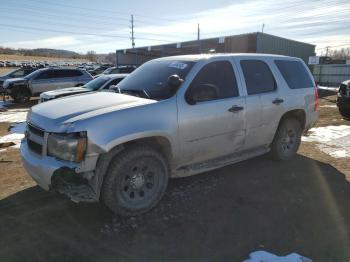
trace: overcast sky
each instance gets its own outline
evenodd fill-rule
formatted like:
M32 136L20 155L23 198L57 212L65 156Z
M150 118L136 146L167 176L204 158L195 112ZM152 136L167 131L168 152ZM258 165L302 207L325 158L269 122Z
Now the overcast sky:
M127 1L105 0L98 1L70 0L51 1L47 0L0 0L0 46L19 48L52 48L65 49L84 53L89 50L94 50L100 53L114 52L116 49L131 48L130 33L130 14L134 14L136 46L143 46L197 39L197 23L200 23L201 33L201 38L205 38L261 31L263 23L265 25L264 32L317 45L317 51L320 55L326 46L331 46L336 49L350 47L350 0L290 0L280 1L270 0L246 1L224 0L186 0L169 1L139 0Z

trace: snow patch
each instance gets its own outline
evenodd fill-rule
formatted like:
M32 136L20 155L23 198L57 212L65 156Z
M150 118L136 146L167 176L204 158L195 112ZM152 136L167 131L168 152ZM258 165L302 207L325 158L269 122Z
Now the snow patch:
M335 158L339 158L350 157L350 126L344 125L338 126L330 126L313 128L309 130L309 136L302 136L302 141L307 142L314 142L318 143L317 146L320 150L329 155Z
M264 251L254 251L256 252L252 252L249 256L249 259L243 261L246 262L312 262L312 260L302 256L296 253L293 253L286 256L277 256L268 252Z
M0 122L6 122L15 123L22 122L26 121L26 117L29 109L12 109L2 112L0 112Z
M13 103L6 101L0 101L0 109L7 108L5 107L9 105Z
M24 137L24 133L26 128L26 123L24 122L20 123L17 123L11 126L10 129L10 134L0 137L0 144L2 143L6 143L11 142L15 144L15 145L11 147L15 148L19 148L20 146L21 141Z

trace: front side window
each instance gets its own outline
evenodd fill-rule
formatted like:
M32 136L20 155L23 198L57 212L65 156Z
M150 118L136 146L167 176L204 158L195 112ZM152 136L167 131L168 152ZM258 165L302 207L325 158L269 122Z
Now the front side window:
M104 88L104 89L108 89L111 87L109 86L116 85L120 82L122 82L120 81L124 79L122 78L117 78L115 79L114 79L107 84Z
M57 76L54 70L49 70L42 72L35 78L39 80L45 79L49 79L56 78Z
M258 60L243 60L240 62L243 73L245 80L248 95L252 95L262 93L270 92L276 90L276 83L271 71L269 67L265 62Z
M175 90L168 85L168 80L169 76L174 75L178 75L181 79L185 80L187 75L195 63L196 62L190 61L179 61L170 59L168 60L158 60L150 61L144 64L137 69L129 76L119 83L118 86L121 92L137 96L146 97L151 99L160 100L167 99L171 97L175 94L177 90Z
M211 87L212 91L216 90L215 91L215 96L206 100L222 99L226 98L239 96L238 88L236 79L231 63L228 61L216 61L210 63L206 65L200 70L191 84L190 90L194 88L199 88L207 86ZM204 90L206 89L202 88Z
M289 87L289 88L293 89L308 88L315 86L314 85L313 81L309 75L304 65L299 61L277 60L276 59L275 63Z

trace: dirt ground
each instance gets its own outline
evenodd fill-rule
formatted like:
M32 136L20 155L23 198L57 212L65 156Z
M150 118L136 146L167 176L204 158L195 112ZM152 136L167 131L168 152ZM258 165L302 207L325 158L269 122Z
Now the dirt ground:
M75 204L61 196L41 190L25 173L21 164L18 149L7 149L6 153L0 152L0 261L183 261L243 261L249 253L258 250L265 250L281 256L294 251L315 261L335 262L350 261L350 158L333 158L317 149L314 143L302 143L298 156L291 162L277 162L270 159L267 155L199 175L181 179L171 180L166 194L160 205L145 215L129 218L119 218L99 204ZM335 107L322 107L335 104L335 95L320 98L320 120L317 126L336 125L349 125L350 122L342 119ZM7 133L8 124L0 124L0 135Z

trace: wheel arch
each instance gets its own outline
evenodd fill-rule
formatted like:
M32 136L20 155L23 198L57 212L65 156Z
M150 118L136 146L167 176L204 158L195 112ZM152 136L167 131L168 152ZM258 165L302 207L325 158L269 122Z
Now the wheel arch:
M294 109L289 111L288 111L281 116L278 126L279 127L283 120L287 119L288 118L294 118L298 120L301 126L302 130L306 129L305 128L306 120L306 113L304 109Z
M149 146L160 152L164 155L168 165L170 171L173 164L174 153L171 141L165 136L159 135L149 135L151 136L140 137L126 140L114 146L109 150L105 153L101 154L98 159L95 170L95 178L93 182L96 194L98 199L100 199L100 195L103 182L108 170L110 164L114 157L124 150L135 144L140 144Z

